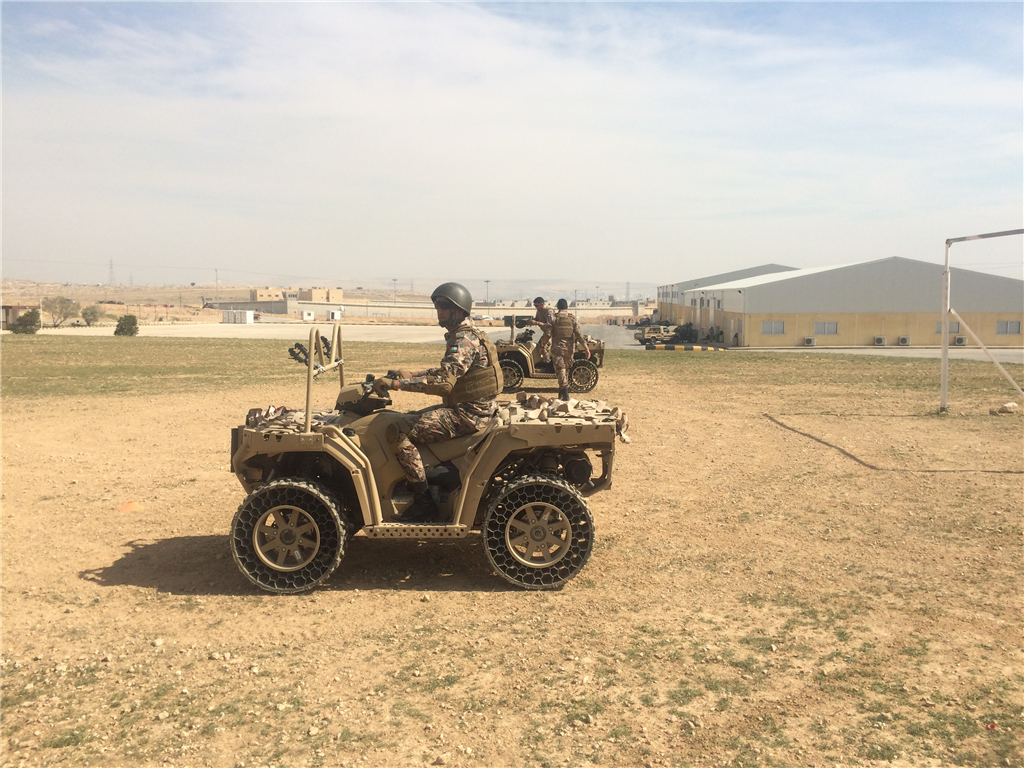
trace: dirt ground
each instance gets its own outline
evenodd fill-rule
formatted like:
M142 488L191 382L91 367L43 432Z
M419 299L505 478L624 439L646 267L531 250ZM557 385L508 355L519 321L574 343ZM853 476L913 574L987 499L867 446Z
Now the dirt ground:
M628 411L632 443L618 447L614 488L591 499L596 525L595 554L581 575L561 591L536 593L511 588L488 568L478 537L452 542L355 540L327 587L302 596L270 596L251 587L231 561L227 531L242 490L228 470L229 432L253 406L301 404L302 378L182 384L173 376L117 394L94 391L45 396L7 389L2 399L2 737L0 765L181 766L720 766L945 765L1022 766L1021 524L1024 513L1024 417L988 415L1013 394L988 364L963 362L953 370L952 414L938 417L935 362L801 355L743 356L625 351L610 353L595 395ZM3 338L3 376L13 381L28 347ZM352 377L397 363L354 349ZM432 399L400 392L399 406L420 408ZM321 408L333 401L331 384L317 384Z

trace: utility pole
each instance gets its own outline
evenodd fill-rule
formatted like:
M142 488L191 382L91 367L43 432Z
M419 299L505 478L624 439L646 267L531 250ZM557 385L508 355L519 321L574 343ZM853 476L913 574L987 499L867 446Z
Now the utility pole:
M109 262L108 285L113 286L115 281L115 276L113 262L110 258Z
M485 304L489 305L489 286L490 280L485 280Z
M215 301L219 301L219 270L215 268Z
M392 278L393 286L393 303L397 305L397 278Z

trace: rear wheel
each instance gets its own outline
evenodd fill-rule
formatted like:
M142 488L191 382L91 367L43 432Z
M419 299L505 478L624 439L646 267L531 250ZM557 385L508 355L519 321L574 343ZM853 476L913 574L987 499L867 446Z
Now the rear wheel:
M574 361L569 372L569 387L570 391L578 393L584 393L593 390L597 383L599 376L598 368L590 359L579 359Z
M328 491L318 484L300 479L283 479L270 482L251 493L238 509L232 523L231 545L235 562L246 577L261 589L278 593L293 593L309 590L325 582L341 561L347 536L347 528L341 520L338 503Z
M502 577L513 584L532 590L559 588L581 571L590 557L594 540L594 525L590 511L581 495L563 480L549 476L531 475L513 481L492 500L485 513L483 528L484 545L489 562Z
M503 377L503 392L510 392L514 391L521 386L524 379L524 373L522 368L519 363L512 359L506 358L500 360L500 366Z

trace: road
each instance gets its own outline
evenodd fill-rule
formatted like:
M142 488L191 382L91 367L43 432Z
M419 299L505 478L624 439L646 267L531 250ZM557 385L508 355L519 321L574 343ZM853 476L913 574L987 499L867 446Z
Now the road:
M307 341L312 325L303 323L197 324L148 325L140 327L139 336L178 338L247 338ZM371 325L344 325L343 336L344 341L384 341L418 343L441 343L443 336L442 328L434 326ZM816 354L844 354L915 358L939 358L942 350L937 347L737 348L729 351L734 354L766 352ZM642 350L633 337L634 331L624 326L586 326L581 326L584 333L604 340L607 349ZM105 327L42 329L41 335L105 336L113 334L110 326ZM990 351L1000 363L1024 363L1024 348L1003 348ZM975 347L950 349L950 359L988 360L983 351ZM493 338L504 336L508 331L500 327L486 328ZM330 323L320 324L323 335L330 335ZM671 354L660 352L651 352L648 354Z

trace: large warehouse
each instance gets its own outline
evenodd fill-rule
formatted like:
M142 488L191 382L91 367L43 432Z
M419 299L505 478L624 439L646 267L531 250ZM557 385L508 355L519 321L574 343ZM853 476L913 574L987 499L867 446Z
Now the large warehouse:
M802 270L774 264L662 286L658 290L658 315L662 321L677 324L694 323L702 339L709 336L735 346L760 347L833 346L941 346L942 294L942 265L895 257L870 262ZM987 347L1024 347L1021 329L1024 318L1024 280L953 268L951 272L951 305ZM964 330L951 320L949 344L963 346L972 344Z

